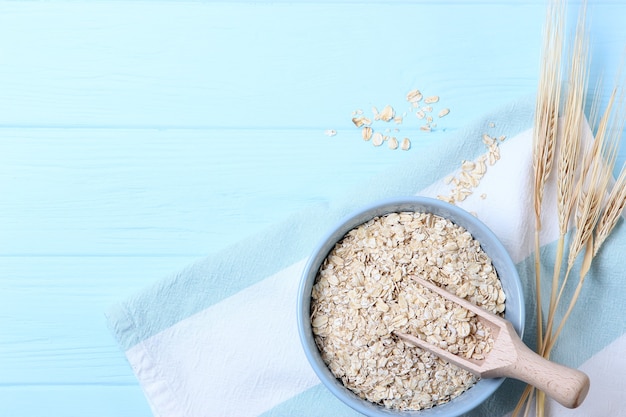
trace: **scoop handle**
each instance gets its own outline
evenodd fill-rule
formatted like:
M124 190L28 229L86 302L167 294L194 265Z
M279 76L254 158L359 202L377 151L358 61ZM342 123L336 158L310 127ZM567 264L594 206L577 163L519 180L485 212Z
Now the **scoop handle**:
M555 363L544 358L530 349L518 337L513 342L517 356L516 360L508 366L502 369L502 376L509 376L523 381L534 386L562 405L568 408L576 408L582 403L588 392L590 383L589 378L586 374L578 370Z

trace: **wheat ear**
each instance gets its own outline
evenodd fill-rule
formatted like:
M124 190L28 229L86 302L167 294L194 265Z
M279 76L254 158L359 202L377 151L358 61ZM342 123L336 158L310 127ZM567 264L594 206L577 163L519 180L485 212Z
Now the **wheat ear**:
M563 127L559 145L557 161L557 210L559 229L559 236L553 274L547 322L546 335L550 334L556 309L556 303L564 251L565 239L568 229L573 205L576 199L575 177L576 171L579 166L581 142L584 124L585 95L588 84L588 38L585 27L586 14L583 9L580 13L568 64L569 68L569 73L567 85L567 96L564 108Z
M593 256L596 256L601 246L612 231L616 225L626 205L626 162L622 167L619 175L611 190L603 213L598 222L595 235L593 252ZM620 140L626 121L626 109L624 97L624 91L621 93L619 111L614 120L614 126L611 132L616 142Z
M550 3L546 19L538 92L536 102L533 136L533 155L534 189L533 197L535 217L535 277L537 304L537 339L539 344L543 339L543 326L540 275L540 243L539 238L541 227L541 216L544 188L552 168L554 156L558 119L561 88L561 53L563 38L563 22L564 8L561 0L555 0Z
M594 237L593 232L599 220L602 209L601 205L606 195L609 182L612 176L621 130L610 126L616 96L617 88L614 88L605 111L600 121L593 148L591 162L588 173L587 184L583 188L578 198L576 220L576 230L569 249L568 266L565 278L567 278L579 253L585 247L585 255L579 273L579 281L565 313L561 319L558 327L554 334L547 333L543 344L545 358L549 355L572 311L578 299L593 258ZM557 304L559 303L565 289L566 279L564 279L557 297Z
M594 244L593 252L594 256L597 255L598 251L617 223L621 214L626 206L626 164L624 164L608 198L607 204L603 214L598 223Z
M576 231L570 245L568 257L568 271L572 268L577 257L592 234L596 223L599 217L602 203L612 171L612 165L615 159L617 146L616 135L610 133L610 120L618 88L614 88L605 111L600 121L590 155L589 164L585 167L581 180L582 185L577 204L576 225ZM589 181L586 187L583 181Z

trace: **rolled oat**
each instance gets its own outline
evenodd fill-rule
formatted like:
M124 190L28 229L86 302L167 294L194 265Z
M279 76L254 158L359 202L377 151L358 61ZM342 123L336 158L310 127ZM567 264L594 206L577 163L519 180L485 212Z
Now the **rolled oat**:
M315 340L323 359L333 374L360 397L392 409L415 410L429 408L449 401L471 387L478 380L473 375L422 350L404 343L393 335L394 330L414 334L466 358L481 359L493 344L488 330L467 310L435 294L415 283L410 276L418 275L494 313L503 313L505 296L495 270L480 245L466 230L439 216L424 213L400 212L377 217L348 232L335 246L322 265L312 291L311 318Z

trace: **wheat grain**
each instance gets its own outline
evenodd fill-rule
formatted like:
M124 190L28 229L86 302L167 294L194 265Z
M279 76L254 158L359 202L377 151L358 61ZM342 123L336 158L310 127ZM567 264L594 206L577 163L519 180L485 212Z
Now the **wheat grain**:
M609 195L606 207L602 216L598 222L594 244L593 255L596 256L601 246L617 224L621 214L626 206L626 163L622 168L621 172Z
M598 222L596 229L593 252L593 256L595 256L604 242L616 225L618 220L626 205L626 162L622 167L619 175L608 197L604 211ZM612 137L611 141L619 142L626 123L626 102L624 99L624 91L622 90L617 111L616 112L610 132Z
M574 189L576 169L579 165L579 158L584 121L585 95L588 83L588 65L587 61L588 51L588 41L585 35L585 14L581 13L577 29L574 46L569 61L570 71L564 115L562 142L559 151L557 170L557 208L560 232L562 235L566 234L571 212L572 201L575 196Z

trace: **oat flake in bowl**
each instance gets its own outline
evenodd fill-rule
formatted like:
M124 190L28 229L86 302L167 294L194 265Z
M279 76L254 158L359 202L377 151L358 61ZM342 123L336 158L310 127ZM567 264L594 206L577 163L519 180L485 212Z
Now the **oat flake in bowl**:
M424 338L460 355L480 359L492 346L490 335L467 310L445 301L412 281L411 276L418 275L494 313L503 313L507 299L506 317L520 333L523 326L523 304L518 276L513 264L498 240L482 223L465 211L438 200L417 197L381 202L355 213L333 230L310 259L304 273L299 302L299 329L305 352L314 369L324 384L345 403L367 415L431 415L450 416L469 411L489 396L500 384L502 380L477 380L474 376L418 348L407 345L394 335L394 331L406 332Z

